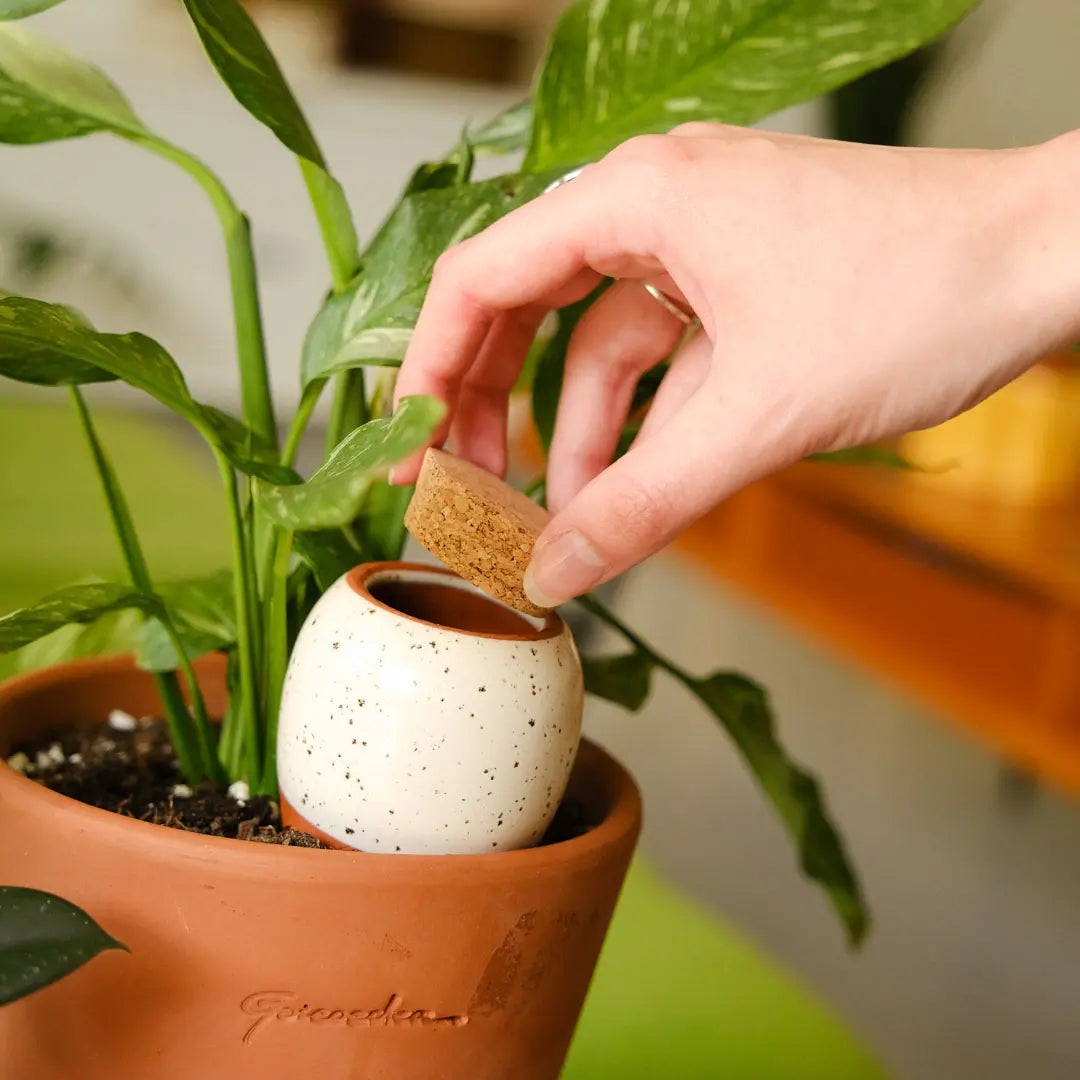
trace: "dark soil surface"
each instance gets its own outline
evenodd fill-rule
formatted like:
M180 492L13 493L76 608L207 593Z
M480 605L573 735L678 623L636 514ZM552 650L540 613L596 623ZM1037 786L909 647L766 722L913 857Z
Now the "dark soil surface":
M163 719L146 718L136 721L120 713L115 719L97 726L63 728L33 743L17 746L7 760L10 766L45 787L89 805L162 826L209 835L274 844L322 848L326 845L313 836L281 825L278 802L266 796L241 797L209 782L192 789L185 784L178 768ZM589 826L581 805L568 798L560 807L541 845L563 841L587 833Z
M130 731L106 723L98 726L62 729L33 744L20 746L7 762L28 777L57 792L90 805L163 826L210 835L286 845L323 847L323 843L310 835L281 827L278 803L262 795L240 800L214 784L206 783L192 790L185 784L177 766L164 720L140 719Z

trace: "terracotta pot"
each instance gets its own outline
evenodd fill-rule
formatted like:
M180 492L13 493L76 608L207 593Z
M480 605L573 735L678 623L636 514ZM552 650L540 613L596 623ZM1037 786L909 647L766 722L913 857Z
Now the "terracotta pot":
M0 1052L5 1080L179 1080L183 1077L368 1080L556 1080L640 828L640 797L627 773L597 747L584 743L570 787L598 824L582 837L546 847L481 855L412 856L273 847L179 832L110 814L57 795L0 765L0 880L57 892L85 908L132 951L104 954L63 981L0 1010ZM62 723L99 721L114 706L140 716L158 709L152 680L123 658L76 663L15 679L0 688L0 756L14 743ZM202 665L211 707L220 712L224 697L222 664Z
M564 794L581 738L583 674L571 632L555 612L535 619L508 608L446 569L400 562L362 564L340 578L315 604L296 640L285 681L278 732L278 771L285 822L343 845L367 851L421 854L477 854L535 846L545 833Z

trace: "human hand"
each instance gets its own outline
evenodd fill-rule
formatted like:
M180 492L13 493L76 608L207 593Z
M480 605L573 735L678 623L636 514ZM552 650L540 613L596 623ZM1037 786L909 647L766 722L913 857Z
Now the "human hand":
M552 520L537 544L525 584L535 602L548 606L580 594L644 559L741 486L813 452L854 446L937 423L977 403L1042 356L1080 336L1080 213L1071 194L1080 189L1080 142L1075 134L1038 147L1004 151L923 150L870 147L696 123L666 135L632 139L569 183L551 191L441 256L397 383L397 395L431 394L448 402L448 417L432 440L500 475L505 471L508 398L543 315L587 295L605 276L618 279L580 321L570 344L546 481ZM684 324L641 285L651 284L696 314L702 329L676 354L634 446L613 465L612 457L639 375L672 352ZM394 470L395 482L411 483L419 467L418 457Z

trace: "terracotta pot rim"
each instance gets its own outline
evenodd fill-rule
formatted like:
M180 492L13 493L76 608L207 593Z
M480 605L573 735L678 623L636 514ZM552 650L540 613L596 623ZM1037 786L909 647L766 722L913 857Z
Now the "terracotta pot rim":
M351 589L380 608L398 617L412 621L439 631L480 638L522 642L546 640L562 634L564 622L554 609L544 617L543 625L526 634L493 633L449 627L402 611L385 603L371 593L367 584L380 575L405 572L436 575L453 579L471 591L484 597L494 604L512 611L527 623L535 617L513 609L488 595L453 571L445 567L397 560L365 563L357 566L347 573L346 577Z
M198 864L229 862L273 878L307 878L317 870L319 878L354 879L378 861L382 870L391 865L402 879L413 876L428 879L434 874L482 872L513 875L526 871L535 873L568 863L594 863L606 847L641 828L641 796L630 774L599 746L583 739L579 758L607 792L610 808L604 820L581 836L542 847L474 855L436 855L386 854L275 846L187 832L121 816L52 791L15 772L0 757L0 801L17 798L69 829L78 821L83 828L104 831L118 848L126 845L144 847L152 840L164 859L178 856L192 859L194 873ZM84 676L137 671L133 656L114 656L76 660L20 675L0 683L0 726L6 708L57 684L70 683L76 686Z

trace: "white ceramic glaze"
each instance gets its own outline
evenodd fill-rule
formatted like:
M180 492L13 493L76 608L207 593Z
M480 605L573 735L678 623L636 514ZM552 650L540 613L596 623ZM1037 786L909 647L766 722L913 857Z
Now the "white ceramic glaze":
M297 639L285 680L278 736L278 769L282 797L301 818L335 841L367 851L413 853L479 853L527 847L540 841L564 793L580 738L584 682L571 632L557 615L535 620L500 606L450 572L405 564L368 564L339 579L315 605ZM446 586L495 606L503 619L510 618L520 636L465 631L402 613L376 597L401 585Z

